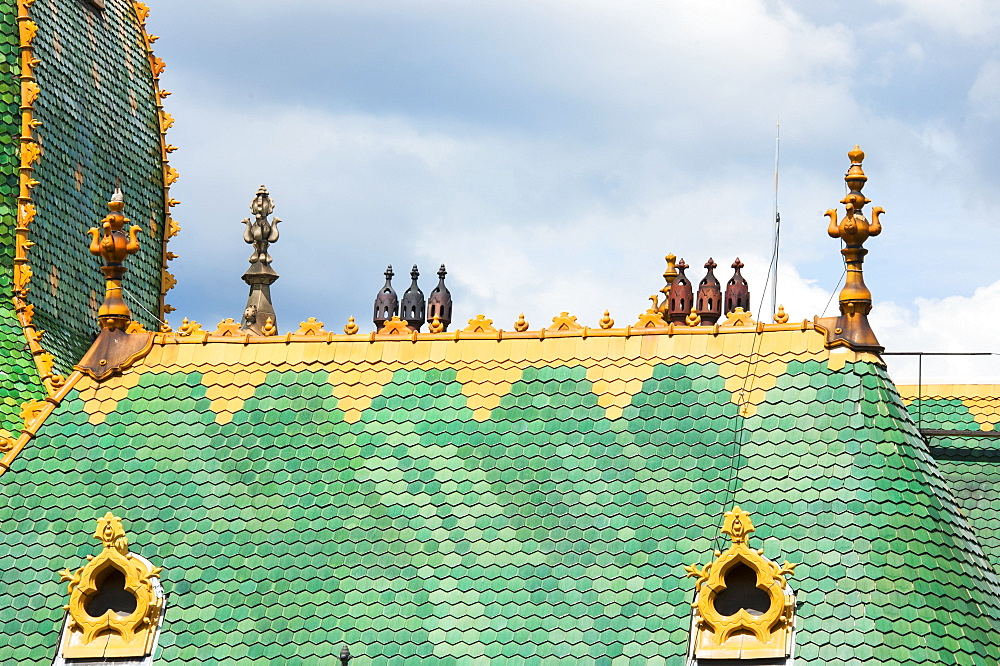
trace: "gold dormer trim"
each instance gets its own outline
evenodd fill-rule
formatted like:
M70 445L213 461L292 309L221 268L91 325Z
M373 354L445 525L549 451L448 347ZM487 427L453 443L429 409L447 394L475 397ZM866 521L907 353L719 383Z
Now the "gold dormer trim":
M177 149L167 141L167 134L175 119L163 109L163 100L172 93L160 88L160 77L166 66L163 60L155 54L152 46L160 37L147 33L146 22L151 9L143 2L135 0L133 4L145 48L147 52L153 81L154 93L160 128L160 138L163 182L164 186L164 233L162 247L162 265L159 307L159 318L163 319L176 309L165 303L166 294L178 283L175 277L168 269L169 263L178 256L168 250L169 240L176 236L182 227L171 216L171 209L181 203L170 196L170 188L179 179L179 172L169 164L169 154Z
M158 578L161 570L139 555L129 552L127 536L119 518L110 512L98 520L94 537L102 542L103 551L74 573L64 569L61 573L61 581L69 581L68 589L70 598L60 649L61 656L68 659L142 657L152 652L164 605L164 597ZM109 608L97 617L90 614L94 609L88 607L99 595L108 578L116 573L122 575L124 591L134 598L135 604L131 612Z
M715 551L715 559L702 569L696 565L686 566L687 576L695 578L696 599L693 604L692 639L692 657L696 659L751 659L782 658L791 654L794 623L795 597L786 579L793 574L795 566L786 561L781 566L763 556L763 549L751 549L747 543L749 536L755 530L749 514L736 505L733 510L726 513L722 533L730 537L732 544L725 552ZM766 593L767 608L749 611L744 606L732 614L724 615L715 603L727 588L727 575L741 565L750 569L756 577L756 589Z

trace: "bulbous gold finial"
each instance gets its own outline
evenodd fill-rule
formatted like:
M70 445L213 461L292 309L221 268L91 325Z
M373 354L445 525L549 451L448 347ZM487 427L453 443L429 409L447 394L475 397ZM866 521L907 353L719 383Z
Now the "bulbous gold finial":
M613 328L615 323L614 319L610 315L610 311L606 309L602 318L599 323L602 329L607 330Z
M89 250L92 254L101 258L105 265L100 268L106 279L106 297L97 314L101 329L125 329L131 320L130 310L122 298L121 289L121 280L127 270L124 265L125 259L139 250L138 236L141 227L133 225L125 233L124 226L129 221L122 212L125 205L121 189L116 189L108 205L110 212L101 222L101 228L91 228L89 232L91 239Z
M665 296L661 305L655 302L653 307L662 315L666 314L668 307L670 290L672 284L679 274L676 263L676 255L671 253L665 256L667 267L663 275L666 285L659 291Z
M358 333L359 329L358 325L357 325L353 316L350 316L348 322L344 327L344 333L348 335L354 335Z
M831 237L841 239L846 246L841 251L846 264L846 282L839 296L841 316L834 321L825 320L824 328L832 329L828 335L828 346L845 345L857 350L882 351L866 317L872 309L872 294L863 281L863 260L868 251L862 246L870 237L878 236L882 230L880 219L883 209L879 207L873 208L871 222L865 216L862 208L871 201L861 192L868 179L863 170L864 153L857 144L848 154L851 164L844 179L850 191L841 201L845 206L845 217L838 221L838 212L834 209L827 210L825 214L829 219L828 233Z
M524 332L528 330L529 324L524 317L524 313L520 313L519 316L514 325L515 331L520 332Z

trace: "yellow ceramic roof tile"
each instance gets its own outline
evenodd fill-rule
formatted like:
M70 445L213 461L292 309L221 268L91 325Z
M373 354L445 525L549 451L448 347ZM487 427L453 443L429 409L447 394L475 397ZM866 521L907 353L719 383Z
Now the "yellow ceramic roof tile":
M165 367L169 367L176 364L178 355L179 345L173 344L167 344L163 345L154 345L153 350L161 350L157 360L158 364Z

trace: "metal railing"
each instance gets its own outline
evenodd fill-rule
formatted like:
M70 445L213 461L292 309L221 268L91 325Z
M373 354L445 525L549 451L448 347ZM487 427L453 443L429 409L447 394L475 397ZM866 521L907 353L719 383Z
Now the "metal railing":
M916 424L919 430L921 424L922 398L923 398L922 391L923 386L922 379L923 356L1000 356L1000 353L988 352L883 352L881 356L916 356L918 363L917 398L916 399L917 407Z

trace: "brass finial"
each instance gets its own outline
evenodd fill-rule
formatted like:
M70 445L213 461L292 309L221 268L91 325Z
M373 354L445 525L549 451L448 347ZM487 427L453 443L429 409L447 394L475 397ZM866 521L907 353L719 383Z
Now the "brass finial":
M744 511L737 505L733 510L725 513L724 525L720 532L729 536L734 544L746 543L749 534L754 532L755 528L750 519L750 513Z
M833 208L824 213L830 220L827 233L832 237L841 239L846 246L841 251L846 264L846 278L845 285L840 294L840 317L817 319L817 323L827 331L827 346L847 346L856 350L883 351L867 319L872 307L872 296L863 279L863 260L868 251L862 246L870 237L879 235L882 231L880 216L884 211L879 207L873 208L871 222L863 215L863 207L871 201L861 192L868 179L861 166L865 156L858 145L847 154L852 163L845 177L850 192L841 201L845 206L845 217L838 222L838 212Z
M679 272L676 266L676 256L673 254L669 254L664 258L667 263L667 268L663 274L666 284L660 291L664 296L662 305L657 305L654 301L654 306L659 312L662 315L666 314L668 309L670 289L672 284L677 277Z
M249 260L251 265L242 278L251 288L241 322L241 331L258 335L264 334L263 326L266 321L271 321L276 330L276 318L270 295L270 286L280 277L270 266L272 259L268 252L270 244L277 242L279 236L278 225L281 221L278 217L268 220L274 210L274 201L270 198L267 188L262 185L258 190L250 206L254 219L246 218L241 222L245 225L244 241L254 248Z
M615 323L614 319L610 315L610 310L605 310L602 318L599 322L600 327L605 330L612 329Z
M141 229L133 224L127 233L123 230L125 223L130 221L123 214L125 203L121 189L116 189L108 205L111 212L101 221L101 229L90 228L91 239L89 250L93 255L101 257L105 264L100 268L106 279L106 297L98 312L99 325L102 329L115 330L124 330L131 320L131 314L121 295L121 280L127 270L123 264L125 259L139 250L138 234Z

